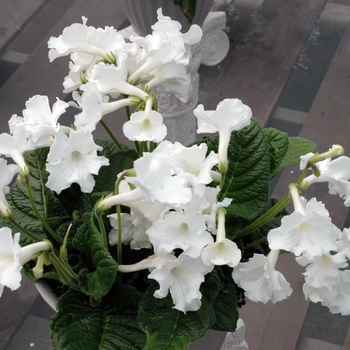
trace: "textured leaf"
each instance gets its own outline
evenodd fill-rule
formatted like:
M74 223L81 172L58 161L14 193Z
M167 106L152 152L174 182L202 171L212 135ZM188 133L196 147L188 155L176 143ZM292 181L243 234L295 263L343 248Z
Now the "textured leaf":
M298 165L300 162L300 156L304 155L315 150L316 146L317 145L313 142L304 138L298 137L290 137L289 140L289 147L287 153L284 158L281 164L281 168L285 167Z
M33 151L26 154L25 159L29 167L30 173L30 184L36 206L40 214L50 225L54 230L68 217L65 209L52 191L45 186L47 180L48 174L45 169L46 160L48 149L44 148ZM41 239L47 238L46 233L31 207L27 191L25 185L19 181L15 181L17 182L12 186L11 191L7 199L12 207L13 216L18 223L27 230ZM28 244L34 241L22 233L21 238L22 244ZM14 228L15 232L19 230Z
M280 165L286 154L288 150L289 144L289 138L287 133L281 132L279 130L272 128L267 128L263 130L267 138L270 154L270 179L280 170Z
M91 256L91 262L90 266L85 266L88 270L88 272L79 274L79 286L84 294L98 298L105 296L111 288L115 280L118 269L118 265L111 255L107 247L104 245L101 234L95 225L92 214L90 220L91 221L80 226L75 235L73 241L73 246L81 252L83 253L85 260L87 260L87 256Z
M203 296L201 308L195 312L187 312L185 315L183 312L173 309L173 302L170 295L162 299L158 299L153 296L154 290L157 288L150 287L141 300L139 312L139 323L142 329L146 332L147 340L144 350L188 350L189 344L195 340L203 336L206 331L210 329L215 320L214 313L209 302Z
M268 199L268 192L270 176L270 159L268 145L264 132L259 123L253 118L251 124L247 127L237 132L233 132L231 138L228 151L229 164L225 182L219 195L220 200L226 197L233 199L227 211L229 215L241 216L247 219L251 219L257 216L264 208Z
M107 157L110 161L110 165L106 167L102 167L99 172L98 177L95 177L96 183L93 192L97 192L114 191L115 182L118 174L127 169L133 168L133 161L137 159L138 156L135 150L131 149L126 146L123 150L118 149L114 142L103 140L96 140L96 144L97 144L103 148L103 150L99 152L99 155Z
M213 310L215 313L215 322L212 327L212 329L220 331L233 332L236 328L238 317L236 289L232 277L231 278L232 269L228 267L219 267L217 266L211 273L207 274L201 289L202 293L208 297L213 306Z
M97 306L91 306L88 297L80 293L71 290L58 299L58 312L51 318L52 341L53 345L56 350L113 350L117 349L122 350L143 350L146 339L145 335L139 328L137 322L137 306L141 294L131 287L123 285L117 285L103 302Z

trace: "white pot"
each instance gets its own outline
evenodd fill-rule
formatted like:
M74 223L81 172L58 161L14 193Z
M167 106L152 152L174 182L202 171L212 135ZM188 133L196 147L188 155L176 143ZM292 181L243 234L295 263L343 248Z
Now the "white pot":
M182 13L180 7L173 4L172 0L121 0L125 10L126 16L132 24L134 30L140 35L144 36L151 33L151 27L157 20L157 9L161 7L163 15L169 16L174 20L179 21L182 25L182 32L187 32L190 26L188 21ZM197 0L196 12L193 23L194 24L202 25L212 6L214 0Z

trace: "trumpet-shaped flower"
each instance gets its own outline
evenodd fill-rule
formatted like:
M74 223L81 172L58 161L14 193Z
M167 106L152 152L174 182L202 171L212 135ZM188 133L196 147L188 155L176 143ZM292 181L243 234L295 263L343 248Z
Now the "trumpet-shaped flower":
M332 160L329 158L315 164L320 172L320 176L310 175L304 179L302 185L310 185L314 183L325 182L329 182L329 194L338 194L341 198L345 199L344 206L350 206L350 158L345 156L341 156L336 159Z
M342 234L341 239L338 241L336 243L338 249L337 250L338 252L343 251L348 259L350 260L350 229L348 228L344 228Z
M65 28L59 37L51 37L48 42L50 63L58 57L62 57L74 52L84 52L99 56L103 58L108 58L107 54L114 53L123 48L125 42L121 34L116 31L113 27L106 27L105 29L99 28L97 29L86 25L87 21L87 17L82 17L83 23L75 23L70 26Z
M189 55L185 46L185 44L192 45L199 42L202 36L202 31L200 27L196 25L192 25L189 31L184 34L180 32L181 26L179 22L171 20L171 17L163 16L161 8L157 10L158 22L152 26L153 32L145 37L136 36L129 39L133 42L136 43L144 49L148 57L144 64L137 69L130 77L130 81L135 81L148 74L161 65L172 63L178 64L187 65L189 61Z
M239 286L245 290L245 295L251 300L256 302L260 301L266 303L270 300L274 303L285 299L291 295L292 290L289 284L281 273L275 270L275 266L280 251L272 250L267 257L260 254L255 254L247 263L239 263L233 270L232 277Z
M330 298L325 302L321 303L325 306L327 306L332 313L341 313L343 316L350 315L350 271L346 270L339 273L339 279L338 286L337 290L338 292L335 298Z
M96 83L88 82L81 87L83 94L81 95L74 93L74 97L78 103L77 107L82 109L82 112L76 115L75 114L75 119L74 124L78 130L85 130L91 132L96 129L96 124L101 120L103 116L116 110L123 107L133 105L133 101L128 98L111 102L108 102L109 99L108 96L102 94L98 89Z
M234 242L226 238L225 225L225 209L222 208L218 210L218 223L217 234L215 243L211 243L204 247L201 254L202 260L206 265L214 264L217 265L227 265L231 267L235 267L239 263L241 259L241 251Z
M310 259L316 256L320 256L329 252L337 250L336 241L340 236L340 231L331 221L329 214L324 205L313 198L304 205L300 200L293 196L295 211L290 215L282 218L280 227L273 229L268 233L268 240L270 248L275 250L280 249L293 252L297 256L303 254Z
M22 174L28 175L28 169L24 159L23 154L25 151L29 150L29 144L23 129L19 128L19 129L14 130L13 135L5 133L0 134L0 154L7 156L12 158L14 162L18 165L21 170Z
M0 228L0 296L1 296L4 285L12 290L18 289L22 278L21 273L22 266L31 259L35 259L41 252L51 250L51 244L45 241L31 244L22 248L19 244L20 234L16 233L13 237L11 230L6 227Z
M144 248L151 249L151 243L147 234L146 235L146 230L151 226L151 222L146 218L144 216L132 213L131 215L126 213L121 213L122 227L122 243L126 245L130 243L130 248L137 250ZM118 225L118 214L112 214L107 217L109 217L112 228L111 232L109 234L109 244L112 246L118 244L118 234L119 230Z
M191 189L187 187L187 180L172 175L171 168L166 159L158 156L154 153L147 153L133 163L137 176L127 178L128 182L136 186L137 188L127 193L123 193L108 197L100 201L97 205L98 210L104 211L116 204L123 204L127 205L131 202L135 202L141 200L145 200L150 203L158 202L178 210L182 206L190 201L192 197Z
M130 84L126 81L127 75L127 71L124 66L117 66L106 65L101 62L99 64L95 65L91 72L91 81L95 82L100 92L104 94L111 94L115 97L119 94L133 95L137 96L143 100L147 100L148 94L139 88L135 86Z
M49 105L49 100L47 96L35 95L26 102L26 108L23 112L23 118L14 115L9 122L10 129L13 133L17 125L21 123L26 135L29 140L33 141L33 148L37 148L49 146L53 143L53 137L59 129L58 119L65 111L69 106L69 104L58 99L53 105L52 112Z
M13 164L7 164L7 161L1 158L0 159L0 175L1 173L0 180L0 211L3 216L8 217L10 214L11 210L8 203L7 204L6 195L9 193L10 189L8 185L11 183L15 174L18 173L19 169L17 165Z
M207 151L207 145L203 143L199 145L194 145L190 147L181 147L168 158L172 165L175 171L178 175L185 173L192 174L196 176L199 183L208 184L213 180L211 176L211 170L218 162L218 156L213 151L206 157Z
M197 133L219 133L219 149L218 151L220 163L224 163L227 162L227 151L232 131L237 131L249 125L252 114L251 109L245 105L238 99L225 99L219 103L215 111L205 111L203 105L200 104L194 111L194 115L196 116L198 123Z
M69 93L75 91L85 83L86 83L88 73L92 68L96 60L96 56L88 53L82 52L75 52L70 55L71 61L69 64L69 71L68 76L65 77L63 84L64 88L63 93Z
M101 167L109 164L109 160L102 156L98 156L97 151L102 149L94 143L91 133L84 131L71 131L68 137L61 131L56 134L54 143L51 147L47 159L46 169L50 174L46 186L58 193L67 188L73 183L77 183L80 185L82 192L91 192L94 186L95 181L92 175L97 175Z
M150 76L153 76L146 85L150 91L155 87L160 86L169 94L174 94L181 98L187 97L191 86L191 82L190 75L186 71L186 66L178 64L173 64L169 63L171 64L162 65L150 72Z
M320 256L316 256L311 259L309 259L303 256L296 258L297 262L302 266L306 266L306 270L304 274L306 283L310 286L314 288L318 288L325 287L332 285L334 286L338 281L340 269L345 269L348 265L344 252L341 252L333 255L329 253Z
M140 111L136 112L131 115L130 120L123 124L123 130L124 134L129 140L136 141L147 141L158 142L162 141L165 137L167 133L167 129L163 122L163 117L159 112L152 110L149 111Z
M160 288L154 292L154 296L157 298L163 298L167 296L169 291L170 291L174 304L174 308L185 313L188 311L195 311L199 309L201 305L201 299L202 295L199 289L201 284L204 280L204 276L213 270L213 265L208 266L203 264L201 258L194 259L187 255L182 254L177 258L170 254L164 256L164 262L160 264L149 274L148 278L156 280L159 284ZM171 259L166 257L172 257Z
M170 253L176 249L179 248L183 250L183 254L188 255L193 258L197 258L199 257L204 246L213 242L212 236L206 230L205 220L203 216L197 215L191 208L187 206L183 213L172 211L164 216L164 218L153 222L152 226L146 232L150 239L154 248L155 252L159 255Z

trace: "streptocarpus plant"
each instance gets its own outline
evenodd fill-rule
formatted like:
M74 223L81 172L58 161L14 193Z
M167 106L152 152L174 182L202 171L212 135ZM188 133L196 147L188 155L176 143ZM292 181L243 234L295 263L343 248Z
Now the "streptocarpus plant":
M70 55L69 73L63 82L65 92L72 92L73 102L67 103L58 99L51 108L48 97L37 95L28 100L21 116L13 115L9 122L10 133L0 134L0 154L13 160L0 159L1 180L0 203L1 218L0 239L0 296L4 287L14 290L20 287L22 269L34 281L42 278L61 287L56 313L51 319L52 339L54 349L144 349L161 350L185 349L208 330L235 331L239 307L246 297L256 302L281 301L292 293L289 283L275 267L279 254L290 252L305 269L305 296L330 308L331 312L350 314L350 300L348 260L349 230L341 231L333 225L324 204L313 198L307 200L299 194L315 182L328 182L330 194L337 194L350 204L350 159L343 155L342 146L333 146L328 152L312 154L315 144L302 138L293 138L273 128L262 128L252 116L252 111L237 98L222 100L214 111L205 110L201 104L194 111L199 133L214 134L188 146L164 140L167 132L153 89L161 85L166 92L182 97L187 95L191 82L185 69L191 56L191 46L201 39L201 29L195 25L186 33L181 33L178 24L159 12L153 33L145 37L133 36L128 44L114 27L96 28L87 25L87 18L66 28L60 36L49 40L49 60ZM286 196L279 200L269 197L269 181L282 169L300 163L300 180L286 188ZM102 117L120 108L126 108L126 121L121 127L126 138L134 142L134 149L122 144L109 129ZM64 126L58 122L70 104L77 109L73 126ZM93 132L99 122L108 131L112 141L94 139ZM289 215L285 208L292 200L295 210ZM10 191L9 184L17 173L17 179Z

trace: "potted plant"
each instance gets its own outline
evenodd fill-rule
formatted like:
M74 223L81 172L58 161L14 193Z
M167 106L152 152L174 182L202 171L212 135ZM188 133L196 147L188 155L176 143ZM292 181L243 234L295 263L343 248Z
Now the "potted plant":
M11 165L0 157L1 180L0 203L1 220L0 237L0 296L4 287L15 289L20 287L22 269L32 281L45 279L58 295L57 312L51 319L52 341L55 349L162 349L185 349L209 330L235 331L239 308L246 297L254 301L276 302L287 298L293 291L275 265L279 255L288 252L294 254L298 263L306 267L304 291L306 297L329 307L331 312L350 313L349 270L343 269L348 265L350 229L341 231L333 225L325 206L314 198L307 200L299 194L315 182L329 182L330 194L338 194L349 205L350 158L342 155L344 149L336 145L324 153L311 153L315 146L311 141L291 137L273 128L263 129L252 116L252 111L237 98L223 100L213 112L200 105L193 111L198 123L198 133L215 133L189 146L166 141L166 128L157 109L157 100L151 89L161 86L169 93L185 96L189 88L186 66L189 60L188 46L201 40L201 28L195 25L186 33L181 33L178 24L158 11L158 22L154 25L152 34L145 37L134 36L128 44L113 27L95 28L87 25L87 18L66 28L60 36L49 40L49 60L71 55L70 71L64 82L65 91L74 93L70 104L58 99L51 108L47 96L36 95L28 100L21 116L13 115L9 122L10 133L0 134L0 154L12 159ZM300 163L300 179L286 190L286 196L279 200L269 197L269 182L281 169ZM129 147L116 140L102 116L125 107L127 119L122 126L125 137L134 142L135 147ZM70 105L77 107L74 124L70 126L59 125L59 118ZM98 122L110 133L111 141L93 139L93 133ZM295 210L289 215L284 207L292 201ZM16 174L16 180L10 191L9 185Z

